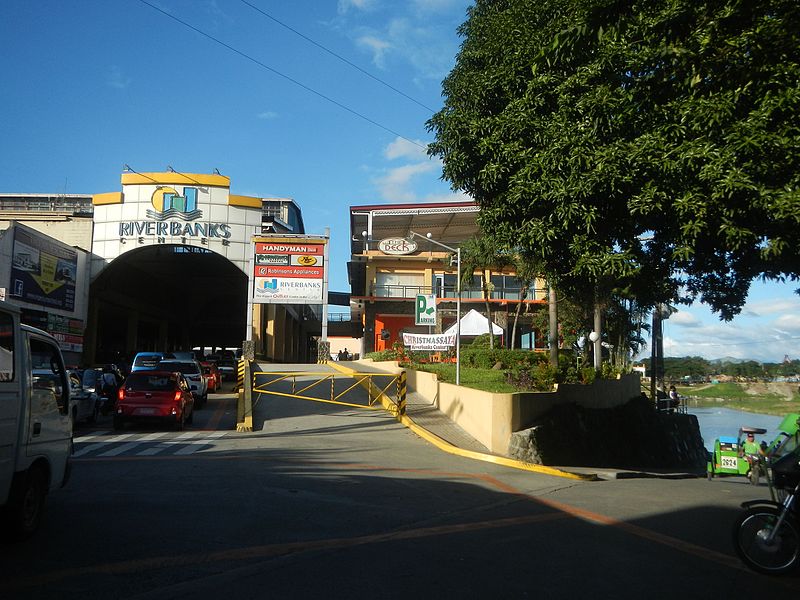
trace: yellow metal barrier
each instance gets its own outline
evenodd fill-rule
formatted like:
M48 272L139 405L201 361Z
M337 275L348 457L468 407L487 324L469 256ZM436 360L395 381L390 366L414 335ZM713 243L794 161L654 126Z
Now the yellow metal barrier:
M405 401L405 377L402 386L403 394L401 399L400 375L381 373L355 373L348 375L337 373L321 373L317 371L295 372L253 372L253 394L267 394L359 408L375 409L382 398L389 397L394 403L397 413L400 414L401 401L404 409ZM351 402L343 399L356 388L364 389L367 393L367 403ZM336 391L336 380L341 381L352 380L352 384ZM392 398L387 391L394 387L397 391L397 398ZM313 391L321 392L325 385L324 395L312 395ZM279 387L287 389L291 383L291 392Z

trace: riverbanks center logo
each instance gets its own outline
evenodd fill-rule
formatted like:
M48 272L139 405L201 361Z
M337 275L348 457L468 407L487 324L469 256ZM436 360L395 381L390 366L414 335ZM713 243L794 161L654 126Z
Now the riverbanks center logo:
M197 208L197 200L198 192L197 188L189 187L184 187L182 196L174 189L170 187L159 187L154 192L151 198L151 202L153 208L146 211L147 217L160 221L172 218L177 218L186 221L196 220L202 216L202 211Z

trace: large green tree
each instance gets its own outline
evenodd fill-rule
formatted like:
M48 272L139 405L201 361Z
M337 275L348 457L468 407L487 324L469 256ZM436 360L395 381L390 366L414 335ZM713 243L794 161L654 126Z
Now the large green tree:
M541 260L545 274L563 290L585 294L590 287L601 301L614 293L636 298L639 305L700 299L728 320L740 311L753 278L797 279L800 271L800 2L793 0L476 0L459 32L464 38L454 69L443 82L444 106L427 124L436 137L428 152L442 158L444 178L479 202L481 228L508 244L534 251Z

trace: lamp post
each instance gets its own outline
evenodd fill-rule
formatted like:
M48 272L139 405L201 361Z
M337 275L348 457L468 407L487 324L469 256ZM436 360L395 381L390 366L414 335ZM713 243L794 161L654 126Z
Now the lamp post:
M410 235L426 239L435 244L452 252L455 252L457 257L457 304L456 327L456 385L460 385L460 333L461 329L460 325L461 303L461 247L455 248L432 239L430 232L423 236L413 231L409 231Z
M594 366L595 370L600 370L602 366L601 361L601 353L602 353L600 341L601 337L598 331L592 331L589 335L589 339L593 344Z

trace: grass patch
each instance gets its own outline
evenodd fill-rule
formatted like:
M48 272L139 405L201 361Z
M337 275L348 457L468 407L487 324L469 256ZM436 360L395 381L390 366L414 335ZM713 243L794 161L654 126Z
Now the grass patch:
M469 368L465 368L462 364L460 375L460 385L471 388L494 393L514 393L519 391L516 387L508 383L504 371ZM430 363L421 368L417 366L414 367L437 375L440 382L445 382L455 384L456 380L456 365L442 363L438 364Z

